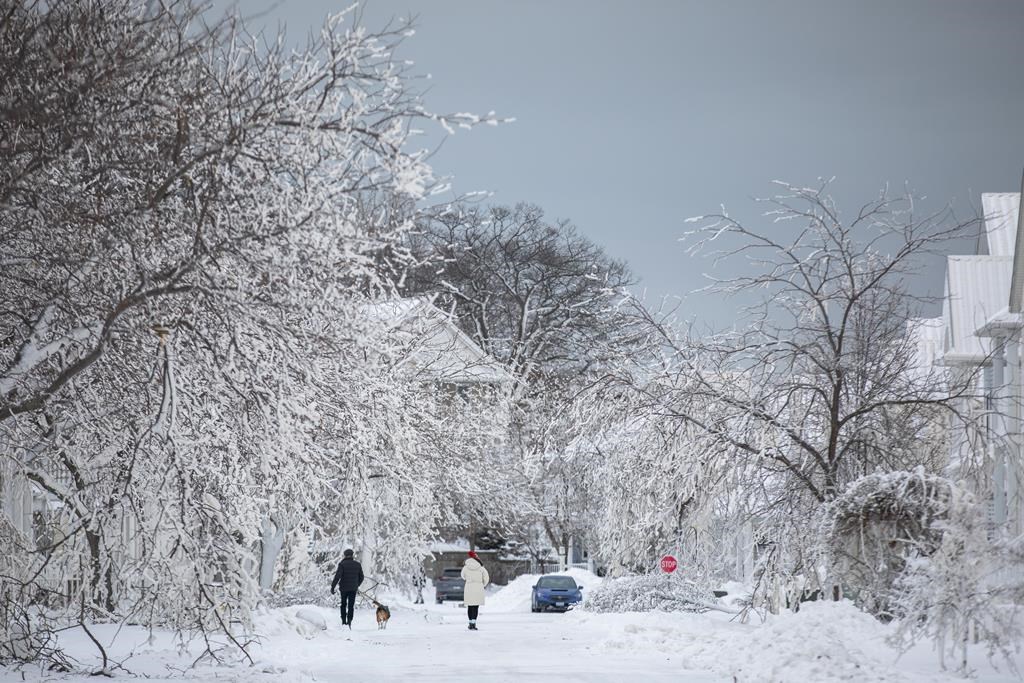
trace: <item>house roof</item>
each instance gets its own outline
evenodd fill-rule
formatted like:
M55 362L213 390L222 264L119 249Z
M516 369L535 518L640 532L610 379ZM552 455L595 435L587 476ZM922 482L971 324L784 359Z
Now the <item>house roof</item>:
M457 326L450 316L439 309L428 298L393 298L365 305L362 309L365 315L384 324L390 335L399 343L406 345L406 356L403 361L431 380L456 384L498 384L508 382L511 376L502 365L487 354Z
M980 255L1005 256L1013 256L1016 237L1020 199L1020 193L982 193L982 205L984 220L984 229L978 251Z
M984 325L977 330L975 334L980 337L988 337L1005 336L1009 333L1022 329L1024 326L1024 316L1020 313L1011 313L1006 306L987 321Z
M984 360L991 348L988 338L979 337L976 333L1005 308L1008 299L1013 263L1012 255L999 256L989 255L961 256L947 256L947 265L943 314L945 325L943 340L943 359L945 363L976 363Z

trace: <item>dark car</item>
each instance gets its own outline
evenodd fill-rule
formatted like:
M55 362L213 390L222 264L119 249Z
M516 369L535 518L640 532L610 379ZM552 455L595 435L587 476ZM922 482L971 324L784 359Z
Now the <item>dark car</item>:
M540 578L533 587L531 605L531 612L540 612L548 610L565 611L582 601L582 585L578 586L572 577L560 575L548 575Z
M464 592L465 582L461 577L461 568L445 568L442 573L435 581L435 595L436 603L440 604L447 600L455 600L462 601L464 598Z

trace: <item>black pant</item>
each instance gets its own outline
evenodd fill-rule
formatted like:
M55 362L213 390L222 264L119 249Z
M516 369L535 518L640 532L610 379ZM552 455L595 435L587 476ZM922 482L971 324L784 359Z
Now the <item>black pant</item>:
M479 607L478 605L469 605L468 608L468 617L470 621L475 621L478 615Z
M343 625L351 625L354 614L354 608L357 594L356 591L351 591L347 592L341 592L341 606L340 611Z

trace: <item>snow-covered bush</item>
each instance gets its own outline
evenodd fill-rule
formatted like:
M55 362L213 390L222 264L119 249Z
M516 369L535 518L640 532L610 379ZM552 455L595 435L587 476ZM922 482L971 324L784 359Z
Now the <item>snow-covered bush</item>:
M625 612L670 611L702 612L718 607L716 599L710 590L678 575L658 573L623 577L615 579L608 579L589 593L583 606L587 610L597 612Z
M990 540L982 509L972 495L952 481L920 470L869 475L855 482L827 508L821 535L831 571L859 607L881 618L899 620L891 639L905 649L923 637L934 640L944 666L951 664L966 672L967 645L972 641L986 644L990 655L1001 655L1012 665L1011 657L1020 642L1019 606L1024 602L1024 543Z
M927 473L920 468L912 473L903 471L868 475L854 482L824 510L821 534L822 545L832 576L843 584L849 597L861 608L881 618L893 618L893 587L906 568L910 559L931 556L943 542L944 525L939 523L949 518L952 504L958 495L956 485L948 479Z
M935 642L943 667L951 665L963 672L967 671L967 645L973 641L986 645L990 657L1001 656L1012 669L1014 653L1019 652L1022 634L1019 611L1024 601L1024 542L1020 538L1009 541L990 541L981 509L969 494L956 492L945 519L936 520L932 528L941 535L939 544L930 554L911 556L894 587L893 607L900 620L891 640L905 649L921 638L930 638Z

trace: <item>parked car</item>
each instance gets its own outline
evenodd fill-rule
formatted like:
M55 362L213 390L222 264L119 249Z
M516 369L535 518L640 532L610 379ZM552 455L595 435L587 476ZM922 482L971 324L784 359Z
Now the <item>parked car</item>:
M547 610L566 611L572 606L582 601L582 585L578 586L572 577L561 575L549 575L541 577L532 588L531 611L536 613Z
M455 600L462 601L464 598L464 592L465 582L461 577L461 568L447 568L443 570L441 575L435 581L435 595L436 603L440 604L447 600Z

